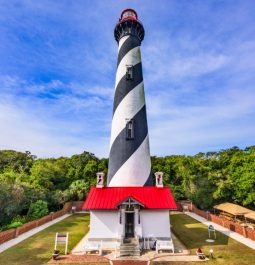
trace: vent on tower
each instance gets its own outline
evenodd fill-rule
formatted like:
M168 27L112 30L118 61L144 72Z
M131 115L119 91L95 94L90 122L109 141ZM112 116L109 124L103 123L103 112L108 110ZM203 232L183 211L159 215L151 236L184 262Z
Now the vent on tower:
M128 80L132 80L133 78L133 66L131 65L127 65L126 68L126 79Z
M131 140L134 139L134 120L132 119L130 120L128 120L126 124L126 138L127 140Z

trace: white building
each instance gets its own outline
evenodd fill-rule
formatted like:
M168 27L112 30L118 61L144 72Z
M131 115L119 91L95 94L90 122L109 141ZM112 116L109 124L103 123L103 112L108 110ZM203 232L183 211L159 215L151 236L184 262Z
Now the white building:
M151 249L156 240L165 241L171 241L170 219L169 214L169 210L176 210L176 204L169 188L163 187L162 182L157 182L157 186L137 187L105 187L101 184L98 184L97 187L91 189L82 209L90 211L90 224L89 241L94 242L103 242L103 249L113 249L118 245L124 244L126 239L136 239L140 244L140 248L148 248L148 243ZM103 175L98 173L98 183L103 182Z

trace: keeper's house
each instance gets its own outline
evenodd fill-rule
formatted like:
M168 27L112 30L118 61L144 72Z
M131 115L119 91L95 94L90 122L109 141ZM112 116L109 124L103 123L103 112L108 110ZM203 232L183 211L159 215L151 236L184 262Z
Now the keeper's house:
M134 238L141 242L150 240L150 247L155 240L163 240L167 241L171 240L170 220L169 211L177 209L176 204L169 188L162 185L162 172L156 172L156 186L132 187L103 187L103 173L98 173L98 186L91 189L82 209L90 211L90 222L89 241L95 242L99 242L103 241L105 248L114 248L114 245L123 243L125 239Z

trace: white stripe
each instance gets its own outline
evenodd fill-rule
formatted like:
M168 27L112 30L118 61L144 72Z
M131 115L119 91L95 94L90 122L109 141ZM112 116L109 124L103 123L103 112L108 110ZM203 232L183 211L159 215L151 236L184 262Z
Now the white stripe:
M151 164L149 146L149 139L148 134L145 139L141 145L139 147L131 156L120 168L115 174L111 180L108 186L111 187L118 187L126 186L124 187L133 186L144 186L150 173L151 169Z
M118 53L120 49L123 44L130 36L128 35L123 37L122 37L119 42L118 51Z
M145 104L144 87L143 81L139 84L126 95L120 103L115 111L112 121L111 135L110 148L115 139L121 131L125 128L127 121L127 119L132 119L144 105Z
M115 85L115 89L121 79L126 73L126 66L129 65L133 65L133 66L141 62L141 55L140 48L139 46L132 49L124 56L119 64L118 68L117 68Z

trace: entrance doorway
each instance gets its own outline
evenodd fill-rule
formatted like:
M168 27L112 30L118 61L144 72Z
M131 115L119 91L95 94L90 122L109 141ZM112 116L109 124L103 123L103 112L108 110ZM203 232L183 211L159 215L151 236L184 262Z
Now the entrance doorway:
M130 238L134 237L134 212L126 212L125 215L125 236L126 238Z

